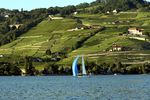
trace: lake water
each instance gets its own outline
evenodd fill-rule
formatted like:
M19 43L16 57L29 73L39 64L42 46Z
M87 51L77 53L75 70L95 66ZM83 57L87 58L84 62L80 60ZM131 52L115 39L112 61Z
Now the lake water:
M150 100L150 76L148 75L124 75L126 76L121 75L113 76L114 75L110 76L105 75L107 76L93 76L89 78L87 77L81 78L77 78L70 76L51 76L31 77L17 77L13 76L9 77L0 77L0 100Z

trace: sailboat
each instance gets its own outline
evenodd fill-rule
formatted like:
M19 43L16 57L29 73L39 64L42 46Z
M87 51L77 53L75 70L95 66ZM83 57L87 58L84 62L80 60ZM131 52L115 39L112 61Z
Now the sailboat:
M78 66L77 65L79 57L80 58L79 54L74 60L72 64L72 68L73 76L87 76L86 69L85 69L84 56L82 54L82 71L81 75L79 75L78 70Z

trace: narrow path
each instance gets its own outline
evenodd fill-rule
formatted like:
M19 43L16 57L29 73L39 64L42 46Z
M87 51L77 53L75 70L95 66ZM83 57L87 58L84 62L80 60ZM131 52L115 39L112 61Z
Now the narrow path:
M40 36L27 36L17 37L20 38L36 38L43 37L43 35L38 35Z
M136 62L138 61L134 62L120 62L123 64L133 64L131 65L143 64L147 63L150 64L150 60L148 61L140 61Z
M136 51L123 51L119 52L111 52L97 53L84 55L88 57L93 56L110 56L121 55L125 55L138 56L150 56L150 54L148 53L136 53Z

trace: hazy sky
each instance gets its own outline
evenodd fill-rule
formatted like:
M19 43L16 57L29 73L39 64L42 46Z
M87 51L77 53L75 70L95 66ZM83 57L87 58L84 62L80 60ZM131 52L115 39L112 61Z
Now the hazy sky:
M80 3L87 2L91 2L96 0L0 0L0 8L15 9L20 9L22 8L26 10L29 10L37 8L47 8L53 6L53 7L56 6L63 6L72 5L76 5Z
M47 8L53 6L51 7L57 6L61 6L72 5L76 5L80 3L87 2L91 2L96 0L0 0L0 8L13 9L20 9L22 8L26 10L29 10L37 8ZM150 0L147 0L149 1L150 1Z

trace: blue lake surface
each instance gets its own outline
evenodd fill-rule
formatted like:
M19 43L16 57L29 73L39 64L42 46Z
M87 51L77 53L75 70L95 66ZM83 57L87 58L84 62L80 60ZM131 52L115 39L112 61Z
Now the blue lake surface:
M108 75L104 76L93 76L89 78L87 77L80 78L76 78L71 76L54 76L24 77L17 77L13 76L7 77L0 77L0 100L150 100L150 75L119 75L115 76L113 75L111 76Z

